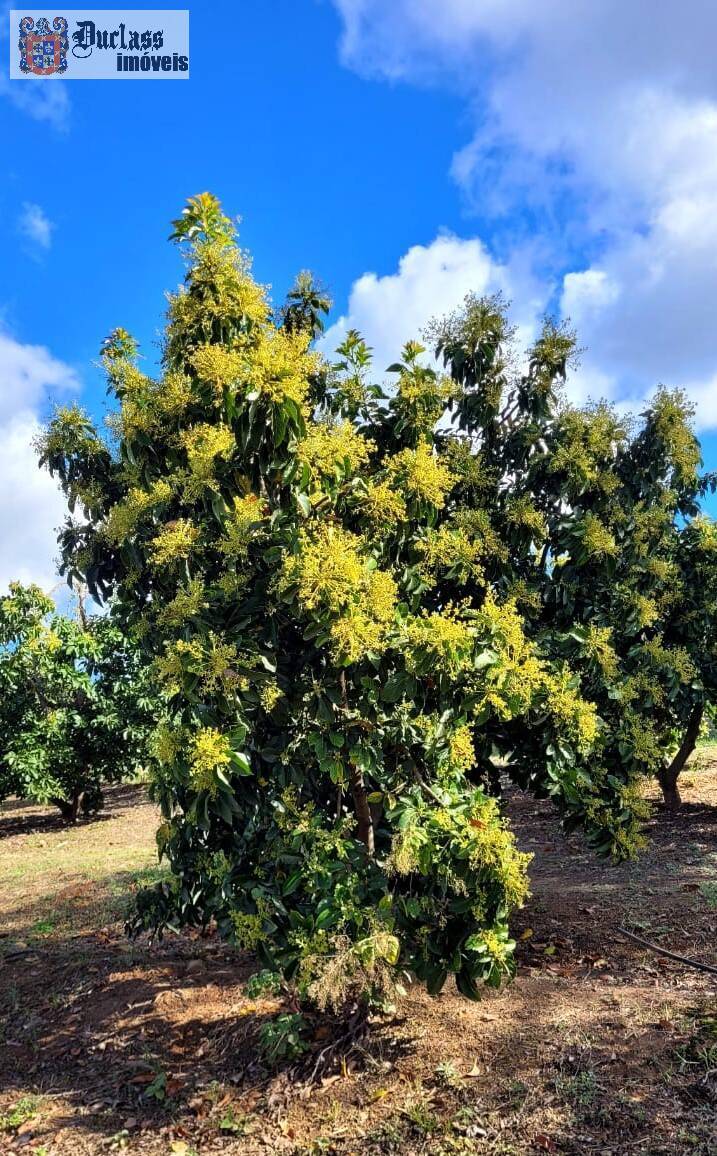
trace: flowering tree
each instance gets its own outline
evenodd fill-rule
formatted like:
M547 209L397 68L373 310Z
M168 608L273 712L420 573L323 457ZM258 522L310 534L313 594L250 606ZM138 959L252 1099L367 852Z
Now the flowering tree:
M66 821L76 821L81 807L88 812L100 806L102 783L120 780L138 769L147 755L146 742L154 704L136 652L127 648L116 628L105 617L74 619L58 614L54 604L38 587L12 583L8 595L0 598L0 797L15 794L33 801L57 805Z
M75 407L59 412L44 436L41 456L85 516L66 525L61 540L68 578L85 580L96 598L114 597L113 617L152 657L169 706L152 740L157 763L154 789L164 811L158 846L172 867L174 881L143 894L138 925L216 922L220 930L297 984L300 994L325 1007L358 995L378 996L407 971L437 991L451 972L464 995L475 995L478 980L496 984L512 968L508 915L525 898L527 857L518 851L488 787L501 757L520 767L527 786L550 795L598 840L625 850L636 829L626 781L589 775L585 757L598 736L598 717L562 658L548 660L539 632L529 638L520 608L535 600L542 517L526 498L513 501L495 477L504 373L500 355L506 322L494 304L472 302L458 332L438 337L452 376L424 367L416 343L405 345L390 398L369 380L370 352L357 334L349 332L332 367L311 348L328 302L305 274L275 316L216 200L206 194L191 199L172 235L188 252L186 283L170 300L160 379L142 373L130 335L117 329L102 350L110 387L119 404L107 443ZM520 386L520 407L540 414L549 403L566 354L563 332L547 325Z
M603 404L582 410L564 409L544 432L545 453L530 472L529 484L536 491L552 498L548 537L553 565L547 569L544 599L560 648L583 679L585 690L597 705L603 725L598 755L603 765L631 776L651 774L659 779L667 807L679 806L678 775L696 742L706 705L715 701L717 686L717 526L700 512L699 501L715 478L701 474L700 448L691 428L691 410L681 392L659 389L636 427Z

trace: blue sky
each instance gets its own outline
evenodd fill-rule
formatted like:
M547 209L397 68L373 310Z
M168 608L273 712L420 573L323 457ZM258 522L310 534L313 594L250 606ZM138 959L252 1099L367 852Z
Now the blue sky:
M179 256L165 238L187 195L207 189L219 194L228 212L242 215L241 242L254 253L256 273L280 301L298 269L310 267L325 281L335 302L332 344L351 323L367 331L381 369L433 313L451 309L469 289L505 291L526 340L546 307L571 313L589 350L571 388L574 399L605 394L623 406L637 407L658 380L685 386L695 401L708 464L717 468L717 336L712 334L717 275L713 251L717 238L717 74L706 46L717 25L711 5L689 1L672 20L675 6L656 0L655 17L645 28L640 3L547 0L539 7L521 0L395 0L389 5L367 0L256 0L190 7L191 78L187 81L25 83L0 76L0 232L4 259L0 265L0 525L5 536L0 586L12 575L52 580L52 531L61 509L46 479L34 477L28 442L50 403L74 391L91 410L101 414L104 389L93 363L103 336L117 324L132 330L151 360L163 312L163 292L181 279ZM6 68L8 21L3 15L0 50ZM606 48L616 26L622 39Z

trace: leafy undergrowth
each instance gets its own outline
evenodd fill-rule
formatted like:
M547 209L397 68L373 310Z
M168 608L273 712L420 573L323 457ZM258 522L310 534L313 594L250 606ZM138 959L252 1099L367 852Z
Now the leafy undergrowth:
M370 1034L336 1046L344 1027L323 1017L309 1019L309 1052L270 1072L262 1065L256 1044L261 1030L283 1007L278 999L248 999L243 985L253 965L214 938L180 936L153 946L127 943L120 928L123 910L137 884L156 877L153 809L136 786L108 791L108 809L98 820L67 830L42 808L7 807L0 823L0 1153L26 1152L41 1156L91 1156L124 1151L141 1156L328 1153L367 1156L468 1153L514 1156L539 1152L708 1156L717 1151L717 977L683 968L619 937L621 924L672 950L713 963L717 913L717 758L703 750L686 777L684 812L675 818L655 813L650 847L638 862L615 867L595 861L576 838L564 840L549 807L515 796L509 805L523 848L534 853L532 898L517 923L520 971L515 984L470 1005L449 990L436 1000L413 990L395 1019L372 1024Z

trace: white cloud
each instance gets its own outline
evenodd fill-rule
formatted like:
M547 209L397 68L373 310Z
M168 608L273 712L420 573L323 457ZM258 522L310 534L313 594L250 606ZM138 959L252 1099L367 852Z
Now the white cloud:
M514 316L526 340L532 332L545 294L529 275L527 256L517 253L509 266L496 262L479 239L464 239L445 233L438 236L428 245L415 245L399 260L396 272L380 276L373 272L364 273L352 286L347 311L325 334L319 346L327 357L331 357L349 329L358 329L372 347L376 376L380 379L386 367L398 359L403 345L408 339L420 339L421 331L432 318L451 312L461 304L468 293L486 294L500 291L514 301Z
M76 391L79 383L72 369L52 356L44 347L21 344L8 335L0 332L0 534L2 538L0 557L0 593L4 590L10 580L36 581L47 590L58 581L54 560L57 552L55 529L64 519L65 503L57 485L46 472L39 469L32 443L40 429L42 404L49 397L60 399Z
M52 241L52 233L54 229L54 225L47 216L41 206L30 202L24 202L17 226L24 237L44 249L49 249Z
M70 101L63 81L35 82L36 81L10 80L6 75L0 74L0 95L5 95L15 107L35 120L47 123L60 132L65 132L69 129L70 109Z
M588 346L579 391L599 383L619 399L644 396L659 381L686 387L697 404L702 425L717 425L714 383L717 379L717 332L713 319L717 287L717 80L713 47L717 34L717 7L707 0L686 0L680 6L661 0L540 0L395 0L390 6L376 0L333 0L344 18L342 52L345 62L359 71L398 80L435 83L461 90L474 118L474 133L454 160L452 171L468 199L504 229L529 216L530 229L547 243L553 264L566 270L562 299L578 324L581 343Z

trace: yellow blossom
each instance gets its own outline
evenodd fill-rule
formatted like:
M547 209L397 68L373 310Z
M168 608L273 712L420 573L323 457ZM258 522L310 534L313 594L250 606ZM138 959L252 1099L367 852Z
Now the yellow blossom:
M405 520L407 516L406 504L402 496L385 481L378 482L370 480L365 484L365 489L357 494L357 500L364 515L371 524L374 530L380 532L390 532L396 524Z
M199 347L192 356L191 361L194 368L200 378L212 385L220 395L223 387L242 383L247 356L244 351L230 349L218 344L210 344Z
M267 329L262 332L256 347L252 349L245 376L248 391L254 390L263 397L277 404L287 399L294 401L300 408L304 406L309 387L309 378L318 371L321 360L319 353L309 350L310 334L301 332L292 332L282 329Z
M618 658L612 643L613 633L611 628L591 625L586 628L586 636L583 644L586 652L599 666L607 678L615 678L618 672Z
M425 539L416 545L422 556L421 571L427 579L439 572L451 572L458 581L464 582L470 577L482 579L483 570L479 560L483 552L482 542L472 541L463 529L445 523L436 530L428 530Z
M172 496L172 488L166 480L160 479L147 490L136 487L132 488L124 500L114 505L109 512L103 531L106 537L112 542L121 543L134 532L139 521L144 514L158 505L168 502Z
M216 483L214 471L216 458L229 459L236 448L236 440L232 431L227 426L203 423L183 432L180 441L186 451L190 475L185 487L188 496L196 496L206 488L213 488Z
M177 626L182 624L191 618L199 616L208 605L206 593L203 583L198 579L191 579L186 588L180 588L174 599L161 609L158 614L158 621L164 624Z
M192 738L189 749L190 777L193 787L197 790L206 790L213 794L218 791L217 774L231 763L231 745L228 737L215 728L203 727Z
M585 549L589 557L597 557L612 556L617 553L617 543L612 533L596 515L588 513L583 522L583 541Z
M423 442L415 449L405 449L387 460L388 477L397 485L402 488L409 498L432 505L436 508L442 508L447 494L455 484L456 477L431 449L427 443Z
M326 422L310 423L307 428L306 437L298 443L297 454L300 462L307 467L312 478L333 478L338 470L349 475L355 474L361 467L366 465L369 459L369 455L376 446L357 432L350 421L344 421L339 424L331 424Z
M299 600L305 611L326 611L332 620L330 628L335 656L342 662L356 662L367 653L377 653L384 647L394 615L397 599L397 587L391 575L374 567L365 551L366 545L362 538L336 525L324 523L310 532L302 531L299 540L299 552L286 558L279 582L279 589L286 590L296 587Z
M464 725L456 728L451 735L449 741L449 760L453 768L466 773L475 765L476 757L471 728Z
M151 555L153 563L156 567L162 567L176 561L188 558L199 537L199 529L186 519L178 519L168 525L154 538L151 547Z
M457 612L451 607L447 607L445 613L433 613L407 619L404 626L406 668L414 673L419 668L421 657L426 654L431 658L435 671L455 676L472 665L474 645L474 634L470 627L458 617Z
M247 557L249 545L259 532L259 525L265 515L266 507L265 502L253 493L242 497L235 497L232 508L225 522L223 537L218 547L228 556L234 559L243 559Z

